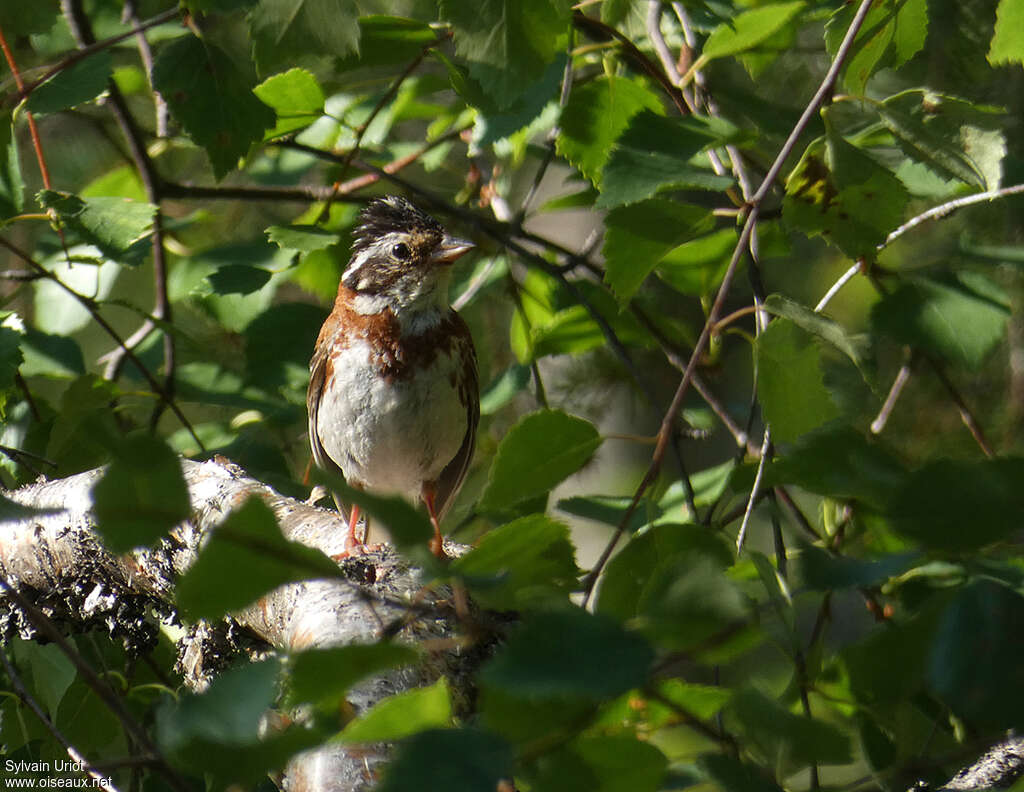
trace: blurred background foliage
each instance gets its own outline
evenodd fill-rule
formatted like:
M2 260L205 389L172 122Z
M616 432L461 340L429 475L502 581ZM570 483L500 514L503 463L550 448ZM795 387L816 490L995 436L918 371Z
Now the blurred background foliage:
M1021 552L1024 327L1022 323L1024 8L1019 0L881 0L872 4L827 2L644 2L320 0L41 0L0 6L5 62L0 93L0 474L6 487L118 462L95 495L98 515L134 486L141 513L180 490L170 451L199 460L220 453L286 494L306 497L305 391L313 342L333 298L359 207L376 194L404 193L479 246L457 269L450 296L471 326L480 359L483 419L474 465L445 530L476 548L451 568L483 606L521 612L522 623L481 673L476 711L454 713L443 683L348 726L352 742L403 738L382 789L490 789L513 775L520 789L670 790L696 785L730 790L903 788L918 778L941 779L1024 718L1024 557ZM216 761L226 746L261 746L255 723L283 685L318 705L320 736L340 732L337 685L298 682L273 662L238 669L219 689L175 703L171 626L142 665L102 634L77 637L82 655L122 676L123 693L146 724L158 710L160 744L185 778L253 784L306 742L277 745L241 768ZM91 762L126 756L133 746L66 658L53 648L13 639L7 655L66 735ZM62 749L15 697L3 698L0 742L7 757L61 756ZM811 102L837 52L845 64L820 106ZM150 788L165 782L139 767L114 774ZM385 647L366 671L411 661ZM695 376L676 409L669 407L689 360ZM103 535L115 549L135 544L108 523ZM234 724L210 737L209 717ZM234 606L206 602L208 615Z

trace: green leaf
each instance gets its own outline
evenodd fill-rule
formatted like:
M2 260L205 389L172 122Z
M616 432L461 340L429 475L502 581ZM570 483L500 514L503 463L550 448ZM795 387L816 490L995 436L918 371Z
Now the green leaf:
M772 765L783 761L783 775L811 764L845 764L852 761L850 739L834 725L790 712L771 699L750 687L738 692L729 705L747 739L746 745L757 750L766 762Z
M1009 63L1024 63L1024 0L1000 0L997 8L995 28L987 56L988 62L994 66Z
M661 104L658 98L642 84L628 78L608 75L573 87L569 100L561 115L559 132L555 150L596 185L600 184L602 170L614 143L627 128L631 119L642 110L661 111Z
M998 189L1002 171L1002 160L1006 152L1005 136L1000 129L1003 114L998 110L923 89L902 92L888 98L877 106L882 120L909 156L934 168L938 173L984 189Z
M433 534L433 529L425 512L416 508L401 496L381 496L350 487L338 476L332 476L320 470L314 470L311 475L314 482L324 484L340 498L343 502L356 505L386 528L392 542L398 549L408 554L417 551L422 551L417 561L421 563L432 557L427 551L427 542Z
M290 756L321 741L323 737L314 729L296 726L260 739L260 722L275 700L280 664L276 659L240 665L217 676L201 695L185 694L173 705L166 705L157 712L156 733L160 746L177 766L190 772L209 774L211 788L225 788L234 781L251 788L269 771L282 769Z
M469 553L456 559L450 566L452 573L465 578L477 602L485 607L496 610L519 610L529 605L552 600L565 600L575 587L578 573L568 527L543 515L535 514L519 519L486 533Z
M16 376L23 361L23 354L21 348L23 334L14 328L7 326L0 326L0 395L14 387L16 380ZM16 316L15 321L19 321Z
M855 38L843 72L844 83L850 92L858 95L863 94L867 81L879 69L887 66L895 68L905 63L924 46L928 29L927 0L883 0L873 4ZM852 21L857 9L855 4L845 4L833 14L826 26L826 47L833 58Z
M98 247L103 254L111 259L117 260L133 245L150 234L156 210L155 205L114 197L99 197L83 199L74 194L43 190L37 196L42 207L55 210L63 223L81 236L83 240Z
M21 213L24 208L24 182L21 173L17 139L13 132L13 124L10 114L0 114L0 222Z
M420 656L412 647L386 642L372 644L362 645L357 644L340 647L307 650L293 655L289 658L290 672L289 677L290 683L289 698L294 704L315 703L323 710L336 711L350 688L364 678L392 668L415 663Z
M677 704L696 717L704 720L711 719L728 704L735 692L724 687L691 683L678 679L669 679L658 686L658 690L662 696Z
M112 57L109 49L103 49L90 55L58 73L37 87L27 99L25 106L28 111L38 114L46 114L59 112L95 99L98 95L107 89L112 73Z
M596 611L624 621L637 615L646 588L655 577L655 571L664 564L691 557L699 560L705 565L722 571L733 563L733 553L724 537L710 533L706 528L694 525L665 524L655 526L635 537L609 562L601 579L596 604Z
M337 738L342 743L376 742L396 740L435 728L442 728L452 724L452 704L446 680L442 677L432 685L405 691L384 699L346 726Z
M899 343L912 345L953 363L976 369L1004 336L1010 311L1005 295L997 285L978 273L962 272L942 278L916 278L903 280L898 288L873 306L870 319L875 330L889 336Z
M495 792L501 779L512 779L514 764L512 751L505 741L491 733L471 728L423 731L402 742L389 763L377 788L381 792L423 792L427 790L458 790L462 792Z
M13 643L14 654L19 664L27 666L31 671L35 691L46 707L53 721L57 722L56 718L59 706L76 676L75 666L60 647L53 643L45 645L17 638Z
M192 565L179 580L176 595L179 613L191 620L220 618L225 614L245 607L281 585L308 579L331 578L338 576L338 566L321 552L300 543L285 539L270 508L256 496L251 496L214 529Z
M568 607L558 610L533 614L510 634L507 642L483 668L479 677L484 685L511 694L529 697L568 697L594 701L609 699L643 684L654 656L648 644L637 634L627 631L608 616L591 614L577 607Z
M601 444L602 440L596 429L588 422L557 410L541 410L524 417L507 433L500 443L489 473L487 485L479 505L481 509L496 511L513 506L520 501L546 492L583 466Z
M319 119L324 113L325 96L315 77L306 69L294 68L285 72L273 75L254 88L253 92L259 100L273 109L277 116L276 126L266 134L266 138L275 138L303 129Z
M761 767L743 761L731 755L723 754L703 754L698 761L698 766L708 776L725 792L782 792L782 788L773 782L770 776L765 774Z
M605 282L611 287L622 304L627 304L647 275L673 248L710 230L714 225L714 219L710 211L702 207L659 199L649 199L639 203L614 209L608 213L605 223L605 239L602 252L606 260Z
M1015 729L1024 724L1024 717L1019 704L1024 698L1024 668L1020 661L1024 647L1024 597L1005 586L989 580L978 580L959 590L941 614L928 660L927 675L929 685L950 707L956 714L973 724L995 730Z
M191 36L183 36L167 45L161 50L154 63L152 77L154 88L161 93L174 116L196 144L207 151L216 179L220 179L234 169L253 143L263 140L264 130L276 126L275 112L256 98L251 89L251 83L234 64L225 52L208 41ZM263 2L258 8L266 10L271 4Z
M930 549L954 552L970 551L1010 537L1019 527L1019 516L1024 508L1024 489L1020 485L1024 471L1024 459L1006 458L978 461L946 460L933 461L910 473L893 498L889 514L894 530Z
M874 508L883 509L891 500L907 476L907 472L899 459L878 442L845 425L821 427L800 437L788 452L775 460L766 468L765 481L767 485L795 484L810 492L836 498L853 498L862 500Z
M659 278L681 293L692 296L702 296L710 294L717 289L727 268L737 240L736 229L726 228L682 244L666 254L655 270Z
M241 264L228 264L218 269L207 277L214 293L222 295L231 294L250 294L260 290L270 281L272 274L264 269Z
M437 36L428 24L416 20L393 16L364 16L359 18L359 53L349 53L338 59L336 68L343 70L361 67L374 67L408 63L418 56L427 45L437 41Z
M125 438L114 450L114 459L92 489L96 529L111 552L122 553L138 547L151 547L177 525L187 519L191 513L189 494L183 475L179 458L163 441L153 435L141 434Z
M919 559L919 555L910 553L886 556L877 560L866 560L843 556L833 556L814 545L803 545L797 559L799 570L799 580L810 589L821 591L830 591L848 588L880 585L910 569Z
M822 159L820 142L812 143L786 181L786 194L783 201L783 217L786 223L810 236L823 235L852 258L873 256L877 247L900 222L909 197L906 190L896 176L867 155L830 130L824 159Z
M604 167L600 188L601 194L596 203L597 208L610 208L643 200L665 189L681 187L710 190L723 190L732 185L732 179L716 175L706 168L691 163L691 158L706 147L724 142L730 132L723 127L714 126L693 117L681 118L667 118L645 109L632 117L626 130L617 140Z
M904 622L889 622L876 628L865 640L844 649L841 656L850 681L850 689L857 701L870 707L880 707L890 711L899 703L915 696L923 686L928 653L935 627L934 613L927 613Z
M538 763L539 771L530 777L530 789L536 792L574 792L578 789L594 792L655 792L662 788L661 784L668 766L668 759L657 747L632 735L609 735L581 736L563 749L544 756Z
M483 388L480 397L480 409L482 415L490 415L495 413L514 399L516 395L523 391L531 380L532 374L529 366L513 364L494 379L490 384Z
M470 74L478 81L500 107L508 107L535 82L562 49L570 19L569 5L555 0L486 0L439 0L440 17L452 25L456 51L467 63Z
M291 66L299 59L315 55L339 57L358 51L360 27L357 23L358 11L355 3L345 0L263 0L249 12L248 19L254 59L261 74L267 74L285 66Z
M726 575L722 561L726 552L719 541L706 540L704 546L698 545L658 559L644 581L624 581L622 602L609 602L617 610L629 602L638 582L642 587L637 601L635 622L645 635L659 647L671 650L691 650L719 634L733 631L749 618L748 602L738 588ZM636 575L637 566L623 572Z
M281 303L269 307L248 323L244 330L246 348L245 371L250 382L257 383L262 387L278 386L304 392L308 379L308 360L320 328L325 318L325 312L318 306L305 303Z
M59 0L39 0L29 3L12 2L0 4L0 27L9 41L13 41L16 36L26 36L30 34L43 34L48 32L53 26L60 14L60 7Z
M314 225L292 225L290 226L270 226L266 230L269 240L285 250L300 252L309 252L326 249L339 242L338 234Z
M701 52L700 60L705 62L712 59L732 55L755 48L785 26L805 8L802 0L795 2L769 4L745 11L715 28L708 37Z
M80 346L74 339L67 336L43 333L29 326L21 340L21 350L24 356L24 360L19 369L23 376L44 376L58 378L67 378L76 377L85 373L84 357Z
M862 337L851 337L842 325L803 305L782 295L772 293L765 301L765 309L773 315L787 318L802 329L828 343L845 355L864 373L870 365L866 340Z
M758 370L757 387L765 419L772 427L773 438L777 441L793 441L804 433L816 428L839 415L839 411L824 384L821 367L821 352L813 338L788 319L778 319L770 324L757 340Z

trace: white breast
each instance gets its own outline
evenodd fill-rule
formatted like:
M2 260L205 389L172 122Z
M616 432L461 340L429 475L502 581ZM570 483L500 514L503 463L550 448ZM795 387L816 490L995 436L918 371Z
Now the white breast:
M409 376L386 381L372 362L369 345L361 339L337 351L332 360L334 374L324 391L318 411L317 430L325 451L341 468L348 482L384 494L400 494L417 504L424 481L434 481L457 453L467 430L467 410L460 402L455 386L458 360L443 352L438 354L431 365Z

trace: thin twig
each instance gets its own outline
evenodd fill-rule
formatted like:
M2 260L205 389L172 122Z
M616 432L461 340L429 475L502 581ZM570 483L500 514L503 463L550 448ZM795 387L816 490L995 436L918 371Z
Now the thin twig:
M858 260L854 265L844 272L822 297L813 309L815 313L820 313L840 290L862 270L863 264L863 260Z
M910 377L913 368L917 359L916 355L910 353L906 362L902 365L897 374L882 406L877 416L870 425L870 431L874 434L880 434L884 429L897 401Z
M757 498L762 483L765 466L768 459L771 440L770 427L765 427L756 474L746 505L736 541L736 548L737 556L741 555L744 545L748 526Z
M952 200L928 210L912 218L898 227L887 236L884 242L878 246L879 251L887 246L910 230L930 220L943 218L961 208L971 205L1018 194L1024 194L1024 183L970 195L965 197Z

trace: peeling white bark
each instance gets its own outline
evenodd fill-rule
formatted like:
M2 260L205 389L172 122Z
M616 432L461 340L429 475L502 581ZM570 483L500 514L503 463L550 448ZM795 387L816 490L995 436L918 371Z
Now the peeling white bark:
M48 617L82 629L100 619L111 631L129 640L145 641L154 626L147 616L154 607L171 619L175 578L191 565L203 537L252 494L260 496L274 512L285 536L336 556L343 550L345 527L337 514L282 496L222 459L199 463L183 459L182 465L192 504L193 518L177 527L158 549L115 556L105 551L93 529L91 490L103 471L90 471L60 480L31 484L7 495L21 505L53 512L0 522L0 575L28 595ZM317 580L283 586L234 616L235 620L278 650L288 651L377 641L384 626L396 623L411 612L401 604L415 600L421 614L403 626L398 638L417 639L448 636L453 628L438 594L423 591L415 570L389 549L342 561L341 569L353 582ZM285 788L305 792L348 792L370 788L374 769L385 759L385 748L350 750L327 747L293 759L285 774ZM450 653L424 668L403 670L368 681L352 690L349 698L357 712L398 691L429 682L460 664L460 658ZM183 647L179 663L190 686L201 689L214 671L203 650L204 641L196 640ZM33 626L7 602L8 616L26 634Z

